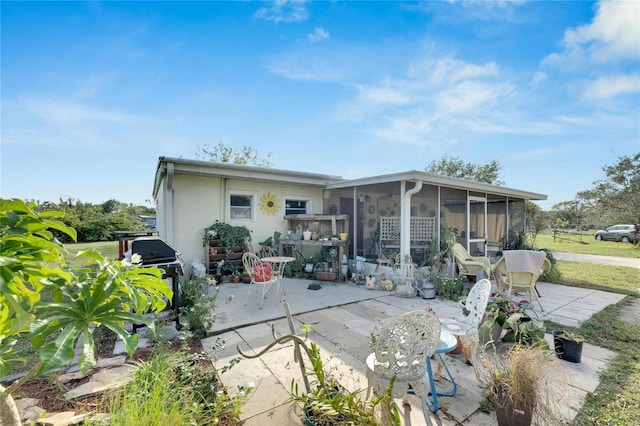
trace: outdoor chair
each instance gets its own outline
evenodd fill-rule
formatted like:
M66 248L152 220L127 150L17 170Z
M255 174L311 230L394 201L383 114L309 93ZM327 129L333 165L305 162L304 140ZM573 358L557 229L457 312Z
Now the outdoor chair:
M434 378L428 374L426 363L429 357L434 354L440 338L441 323L433 313L425 311L411 311L393 318L383 327L377 339L374 353L370 354L366 360L368 385L367 396L368 400L372 387L377 395L384 395L391 379L395 376L395 380L391 393L393 398L408 398L407 392L410 384L414 394L421 399L423 412L427 425L431 425L427 400L430 390L435 388L432 382Z
M478 276L477 270L481 268L484 273L484 277L490 278L491 270L491 264L489 258L482 256L473 256L469 254L463 245L459 243L455 243L453 247L454 258L459 270L459 275L472 276Z
M262 309L263 301L267 292L276 284L279 286L279 280L277 275L272 273L271 268L271 264L267 262L263 262L256 254L249 252L245 252L242 258L243 264L246 271L249 275L251 279L245 302L246 305L253 286L255 285L262 288L261 295L260 309ZM279 293L281 290L279 287L278 289Z
M494 265L493 270L494 275L498 288L498 292L506 291L509 296L512 292L527 291L529 295L529 300L533 300L534 296L543 312L544 310L540 300L540 295L536 287L537 282L541 274L549 271L551 266L544 251L526 250L505 250L499 261Z
M491 282L487 279L482 279L473 286L466 298L465 307L469 312L467 316L462 312L453 318L443 319L440 320L443 329L458 337L466 360L473 365L475 357L475 353L479 344L478 329L484 317L491 291Z

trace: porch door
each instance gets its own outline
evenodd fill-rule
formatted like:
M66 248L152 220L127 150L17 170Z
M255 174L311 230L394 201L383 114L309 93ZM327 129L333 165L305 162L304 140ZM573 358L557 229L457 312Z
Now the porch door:
M487 204L486 199L487 198L469 195L468 198L468 221L467 228L469 231L468 245L467 250L472 255L483 255L486 253L487 231Z

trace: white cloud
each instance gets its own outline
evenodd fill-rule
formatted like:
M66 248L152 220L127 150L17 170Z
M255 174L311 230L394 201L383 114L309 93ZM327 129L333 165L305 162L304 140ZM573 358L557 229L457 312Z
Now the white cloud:
M131 130L133 125L138 126L151 122L139 116L127 113L85 104L69 99L41 96L24 96L14 99L3 99L3 143L22 145L38 144L60 146L92 146L112 144L116 142L110 137L113 133L123 129Z
M536 72L532 78L531 83L531 85L535 86L547 80L548 79L547 75L543 72Z
M556 52L549 55L542 61L546 64L565 64L571 66L577 66L585 62L596 64L629 59L637 59L640 55L640 21L639 4L634 1L600 1L593 22L573 29L566 29L562 44L565 49L561 52Z
M640 93L640 75L619 75L617 76L607 76L599 78L594 81L590 82L584 91L583 96L589 99L600 99L609 98L615 96L636 93Z
M504 105L510 103L515 90L514 84L499 79L499 69L496 63L474 64L449 56L415 62L409 67L405 76L396 78L382 78L378 82L366 85L356 85L360 93L350 106L341 108L340 118L371 123L370 133L380 139L392 142L434 146L440 144L450 144L465 137L464 133L504 133L515 130L510 126L514 120L504 118L511 112Z
M513 160L533 160L541 158L549 158L553 157L556 153L555 149L547 148L542 148L521 152L511 156L510 159Z
M69 124L92 121L95 122L118 123L130 123L136 120L134 116L127 114L87 105L64 99L26 96L18 99L17 104L22 106L27 111L28 111L41 120L54 124Z
M324 40L328 39L330 37L330 33L326 30L322 28L318 27L316 27L313 32L308 35L308 39L311 43L315 43Z
M446 82L454 83L461 81L483 77L491 77L499 75L499 69L495 62L491 62L481 65L472 64L450 57L445 57L434 62L427 62L424 67L420 67L422 72L429 70L431 75L429 77L431 81L438 84Z
M364 102L369 102L375 104L398 105L402 105L410 103L412 99L411 96L403 91L396 88L387 86L373 87L368 87L361 85L357 85L357 87L360 92L360 100Z
M269 3L269 5L256 10L255 17L269 21L277 22L294 22L305 21L309 16L305 0L277 0L277 1Z

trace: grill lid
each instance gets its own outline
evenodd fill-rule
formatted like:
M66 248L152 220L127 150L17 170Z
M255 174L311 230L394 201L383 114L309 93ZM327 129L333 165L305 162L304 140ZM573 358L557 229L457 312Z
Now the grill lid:
M144 264L171 263L176 261L180 253L159 237L151 236L136 238L131 245L131 253L133 254L138 253L141 257L143 265Z

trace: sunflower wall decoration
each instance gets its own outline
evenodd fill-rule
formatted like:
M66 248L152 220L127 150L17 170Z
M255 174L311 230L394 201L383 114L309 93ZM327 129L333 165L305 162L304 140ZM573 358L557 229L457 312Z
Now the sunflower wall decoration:
M272 193L266 193L261 196L259 204L260 210L265 214L271 216L275 215L280 209L280 202L276 195Z

